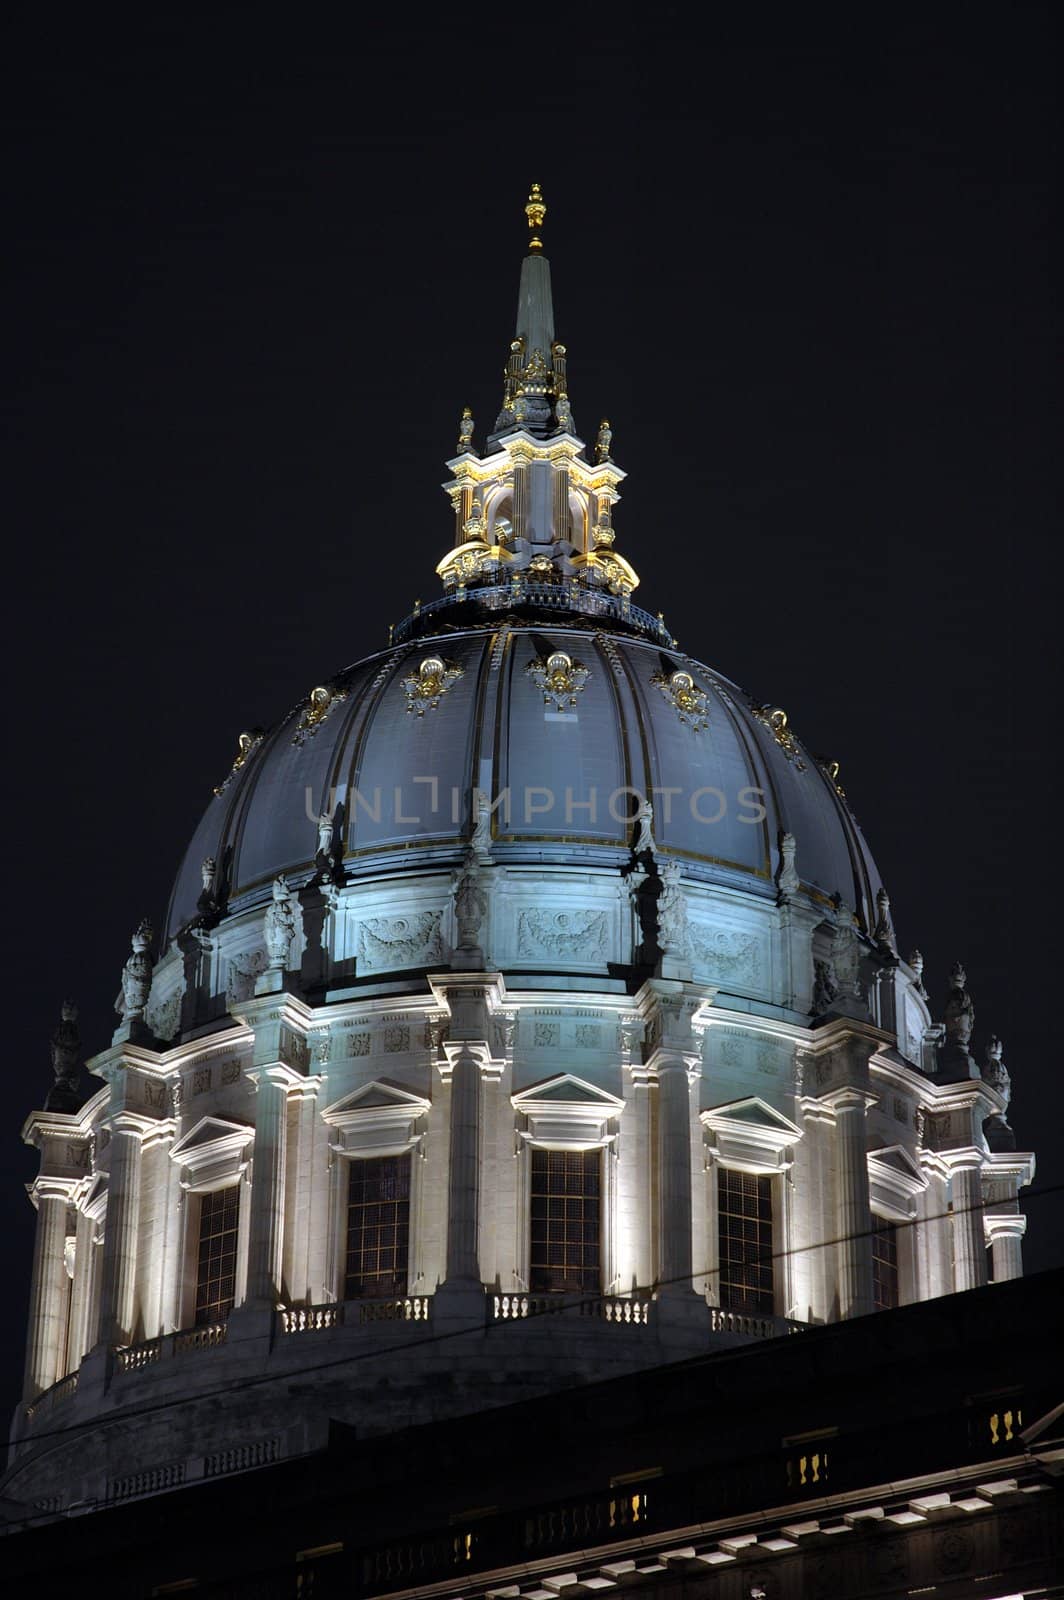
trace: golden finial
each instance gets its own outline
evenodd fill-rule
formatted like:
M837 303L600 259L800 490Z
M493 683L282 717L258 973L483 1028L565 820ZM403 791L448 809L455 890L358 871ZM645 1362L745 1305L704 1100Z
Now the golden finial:
M542 241L538 235L538 230L542 227L547 211L547 207L543 200L541 189L539 183L533 183L528 198L528 202L524 208L532 235L529 241L529 251L538 251L542 249Z

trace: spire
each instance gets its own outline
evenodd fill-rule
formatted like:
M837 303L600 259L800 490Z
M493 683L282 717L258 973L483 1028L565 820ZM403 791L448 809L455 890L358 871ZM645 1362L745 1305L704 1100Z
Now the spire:
M533 183L525 209L530 233L527 252L521 267L515 330L504 375L503 403L488 447L518 426L539 439L562 433L576 434L567 392L566 349L555 339L550 263L543 253L541 232L547 209L540 186Z
M515 341L521 341L526 360L531 360L538 351L545 363L552 353L555 341L550 268L548 259L542 254L543 245L540 233L547 211L539 184L533 183L525 209L530 231L527 254L522 265L519 288L515 335Z
M447 463L453 477L444 486L455 516L454 543L435 569L445 588L442 598L406 617L391 633L394 644L440 626L442 606L456 606L474 615L505 611L578 612L640 632L671 648L676 645L659 613L656 619L630 602L640 577L615 547L614 509L625 474L612 458L612 429L602 422L591 460L577 431L568 394L567 350L555 336L550 264L544 254L542 232L547 210L540 185L532 184L524 209L530 233L520 275L515 333L509 345L501 409L483 446L476 443L473 410L466 406L459 421L456 455Z

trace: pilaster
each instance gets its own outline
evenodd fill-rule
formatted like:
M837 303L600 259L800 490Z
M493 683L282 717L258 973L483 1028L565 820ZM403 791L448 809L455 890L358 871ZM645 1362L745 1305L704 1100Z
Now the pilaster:
M28 1188L37 1209L37 1221L31 1283L28 1342L23 1398L28 1402L52 1385L65 1370L66 1320L68 1285L65 1258L67 1212L74 1185L68 1180L40 1175Z

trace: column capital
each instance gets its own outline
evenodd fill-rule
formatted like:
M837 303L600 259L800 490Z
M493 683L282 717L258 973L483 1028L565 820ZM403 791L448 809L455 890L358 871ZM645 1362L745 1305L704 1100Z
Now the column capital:
M133 1136L142 1140L149 1134L156 1131L160 1127L159 1119L127 1108L119 1108L102 1119L98 1127L109 1129L113 1138L120 1134Z
M702 1070L702 1058L698 1052L677 1050L666 1045L657 1045L644 1064L641 1077L643 1082L650 1086L659 1086L662 1073L672 1069L681 1069L686 1072L688 1084L693 1087L700 1081Z
M34 1206L38 1206L42 1201L60 1200L66 1203L73 1203L77 1191L84 1184L84 1174L76 1179L59 1177L40 1173L26 1186L27 1192Z
M309 1078L281 1061L253 1066L246 1070L244 1076L255 1086L256 1092L269 1083L281 1086L287 1091L298 1087L303 1088L309 1083L320 1084L320 1078L316 1077Z
M961 1173L981 1171L985 1160L984 1153L975 1147L965 1147L950 1150L934 1152L937 1160L948 1176L953 1177Z
M983 1213L983 1225L989 1243L999 1238L1009 1238L1022 1239L1026 1232L1028 1219L1025 1214L1019 1212L1003 1214L989 1214Z
M833 1110L837 1115L839 1111L860 1109L866 1112L879 1103L880 1097L858 1085L852 1084L843 1084L827 1090L817 1097L819 1101Z
M447 1083L451 1081L457 1064L463 1059L471 1060L476 1064L483 1082L500 1082L505 1063L492 1058L491 1047L487 1041L461 1039L442 1042L443 1058L436 1063L441 1081Z

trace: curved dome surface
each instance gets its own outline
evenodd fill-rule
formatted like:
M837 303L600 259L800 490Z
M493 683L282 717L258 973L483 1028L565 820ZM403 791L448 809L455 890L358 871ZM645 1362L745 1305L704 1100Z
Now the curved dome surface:
M204 858L218 862L222 895L229 906L256 900L280 872L298 882L313 872L319 812L337 812L348 876L389 874L431 861L458 859L470 835L473 790L490 795L495 858L501 861L574 861L623 864L628 857L637 794L651 798L657 847L683 860L685 876L772 895L781 832L795 835L801 884L817 897L841 896L871 928L879 877L863 837L830 775L783 725L727 679L679 652L625 633L510 619L422 638L375 655L345 670L262 737L212 800L186 853L170 902L168 937L196 918ZM557 694L545 678L548 659L562 674Z

